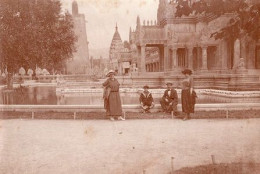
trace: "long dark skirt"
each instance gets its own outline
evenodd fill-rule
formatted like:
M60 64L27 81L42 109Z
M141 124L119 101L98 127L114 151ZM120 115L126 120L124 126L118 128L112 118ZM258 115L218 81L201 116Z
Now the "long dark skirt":
M108 100L106 110L107 108L107 116L122 116L122 108L121 101L120 97L119 92L110 92L110 94Z
M182 90L181 94L182 110L184 112L188 114L190 113L194 113L194 105L195 103L193 101L192 96L190 92L190 89L184 89L186 90Z

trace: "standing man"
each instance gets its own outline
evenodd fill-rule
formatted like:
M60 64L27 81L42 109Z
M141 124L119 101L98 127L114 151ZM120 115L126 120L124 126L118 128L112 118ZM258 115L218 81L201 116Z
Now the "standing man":
M169 82L165 84L167 85L167 87L161 100L160 103L163 110L163 112L167 113L171 113L172 110L175 116L176 114L177 116L177 111L178 97L177 93L175 89L174 90L172 86L173 84Z

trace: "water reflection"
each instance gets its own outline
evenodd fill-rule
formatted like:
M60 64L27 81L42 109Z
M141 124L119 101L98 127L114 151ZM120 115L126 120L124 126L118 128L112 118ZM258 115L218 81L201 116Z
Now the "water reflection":
M44 86L42 87L29 87L27 88L23 87L16 89L14 97L13 104L22 105L98 105L103 104L102 93L93 93L59 94L56 95L56 87ZM253 103L251 102L260 103L260 98L232 98L216 96L212 96L203 94L198 94L197 103ZM121 93L122 104L139 104L139 93ZM157 94L153 94L154 99L155 103L159 104L159 101L162 96L162 94L155 93ZM3 100L1 97L0 102L3 105ZM181 103L180 98L179 94L179 103Z
M52 87L44 86L42 87L27 87L29 88L22 87L15 89L14 93L13 104L20 105L56 105L57 103L56 91L56 87ZM0 102L1 102L2 105L4 103L3 98Z

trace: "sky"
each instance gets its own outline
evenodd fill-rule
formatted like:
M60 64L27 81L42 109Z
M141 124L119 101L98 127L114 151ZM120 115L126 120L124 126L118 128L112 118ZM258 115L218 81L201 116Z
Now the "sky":
M86 27L90 50L101 50L105 48L109 48L111 43L112 38L115 31L115 27L117 22L119 32L122 40L129 40L129 31L130 27L135 30L137 17L139 14L142 24L144 20L153 20L153 21L157 19L157 11L159 0L77 0L79 8L79 13L85 14L85 19L87 20ZM62 4L63 10L67 10L71 13L71 5L74 0L60 0Z

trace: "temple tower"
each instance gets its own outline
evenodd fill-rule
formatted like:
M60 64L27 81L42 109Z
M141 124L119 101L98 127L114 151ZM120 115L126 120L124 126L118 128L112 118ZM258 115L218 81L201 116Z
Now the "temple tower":
M78 5L76 1L74 0L72 4L72 15L74 16L78 15Z
M76 51L73 55L72 61L68 62L67 70L68 68L69 73L77 73L75 74L82 73L87 73L86 70L90 68L88 68L90 63L89 60L89 55L88 42L86 30L86 23L85 16L84 14L80 14L78 10L78 5L76 0L74 0L72 4L72 15L74 26L74 32L77 37L77 41L75 45L76 47Z
M111 42L109 54L109 58L110 60L114 60L117 59L117 61L120 57L120 53L123 51L124 47L123 43L121 39L120 34L119 35L117 24L115 28L115 32L114 34Z

